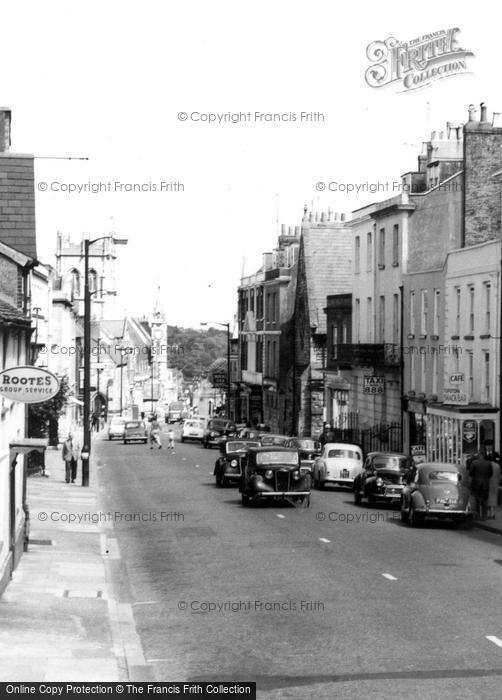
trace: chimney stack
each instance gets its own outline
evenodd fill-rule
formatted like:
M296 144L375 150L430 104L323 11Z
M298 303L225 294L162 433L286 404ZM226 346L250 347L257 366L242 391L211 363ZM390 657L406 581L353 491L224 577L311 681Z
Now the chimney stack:
M11 110L7 108L0 108L0 152L9 152L11 143Z

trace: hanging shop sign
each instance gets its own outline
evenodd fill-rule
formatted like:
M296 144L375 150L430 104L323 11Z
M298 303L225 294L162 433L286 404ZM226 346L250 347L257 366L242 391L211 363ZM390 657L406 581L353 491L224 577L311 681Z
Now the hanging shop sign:
M49 400L55 396L59 391L60 385L59 379L48 370L32 366L20 366L7 369L0 372L0 395L15 401L26 403L41 403Z

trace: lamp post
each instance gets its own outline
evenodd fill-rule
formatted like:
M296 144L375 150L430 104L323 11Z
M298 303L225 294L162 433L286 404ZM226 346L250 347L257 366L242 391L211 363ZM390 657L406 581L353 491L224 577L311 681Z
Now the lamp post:
M216 322L211 322L215 325L219 325L225 327L227 332L227 380L226 403L226 410L227 418L231 419L230 418L230 405L231 407L230 398L231 388L230 365L230 353L231 349L230 342L230 323ZM209 326L208 322L201 322L200 326Z
M91 339L91 293L89 285L89 254L90 246L101 240L110 239L117 245L123 245L127 244L127 239L118 239L111 235L107 235L91 240L84 238L84 397L83 420L84 424L83 429L83 445L81 453L82 465L82 487L89 487L89 462L91 450L90 402Z

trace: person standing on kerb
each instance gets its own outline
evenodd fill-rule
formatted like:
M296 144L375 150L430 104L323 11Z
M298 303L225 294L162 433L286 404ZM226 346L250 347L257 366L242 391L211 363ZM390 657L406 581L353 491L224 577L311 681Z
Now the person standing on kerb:
M62 450L62 458L65 463L65 479L66 483L74 483L77 475L77 462L80 450L78 442L73 437L72 433L70 431L63 445Z

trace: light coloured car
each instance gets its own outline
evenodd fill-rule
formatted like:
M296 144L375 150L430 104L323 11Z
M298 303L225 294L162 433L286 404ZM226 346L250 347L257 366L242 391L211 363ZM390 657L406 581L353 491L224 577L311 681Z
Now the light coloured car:
M125 445L130 442L140 441L146 444L148 437L147 429L143 420L128 420L125 424L123 441Z
M205 434L206 424L206 419L201 417L186 419L183 424L181 436L181 442L184 442L188 440L198 441L203 443Z
M362 449L359 445L346 443L326 443L323 448L321 455L315 459L312 470L314 486L322 490L326 484L342 486L353 488L354 481L362 471L363 467L363 454Z
M115 438L120 438L121 440L124 436L125 425L127 421L126 418L120 417L113 417L110 422L108 430L108 439L111 440Z

